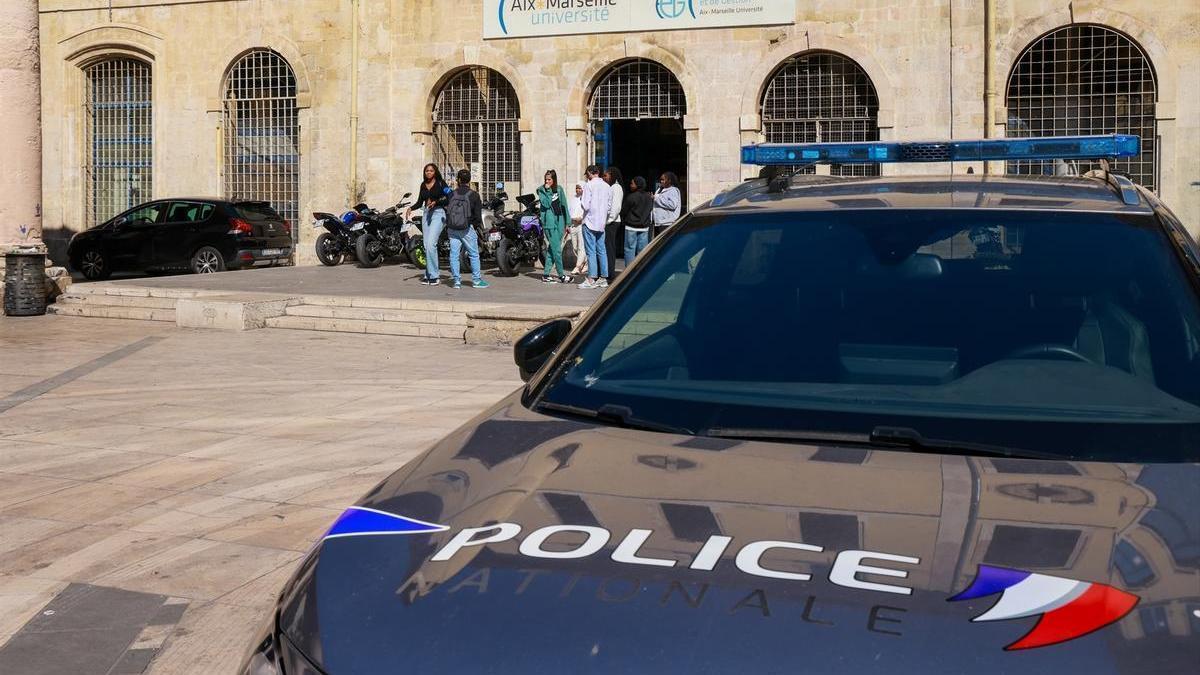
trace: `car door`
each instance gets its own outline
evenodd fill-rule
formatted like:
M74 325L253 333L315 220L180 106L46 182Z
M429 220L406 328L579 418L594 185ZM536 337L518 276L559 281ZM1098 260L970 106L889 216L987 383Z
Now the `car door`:
M142 269L153 266L153 235L164 214L164 204L160 202L153 202L136 207L115 219L113 227L108 239L108 250L111 256L113 267L119 269Z
M215 208L213 204L199 201L171 201L168 206L162 224L154 231L153 246L156 265L164 267L187 265L194 250L198 248L201 230L212 220Z

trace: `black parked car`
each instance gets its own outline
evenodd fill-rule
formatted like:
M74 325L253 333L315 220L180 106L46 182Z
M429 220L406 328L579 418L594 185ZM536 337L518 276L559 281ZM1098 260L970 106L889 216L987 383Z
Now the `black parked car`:
M140 205L100 225L73 236L68 247L70 265L90 280L106 279L113 271L151 271L188 268L195 273L210 273L267 263L274 264L289 261L293 250L290 226L268 203L259 201L233 201L201 198L159 200Z

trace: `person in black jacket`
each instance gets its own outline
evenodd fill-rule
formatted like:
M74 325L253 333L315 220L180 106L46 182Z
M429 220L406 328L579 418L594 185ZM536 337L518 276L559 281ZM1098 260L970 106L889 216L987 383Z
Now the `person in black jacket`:
M423 168L423 180L418 189L418 197L416 203L423 207L422 237L426 255L426 273L421 282L425 285L438 285L439 279L437 244L445 223L445 210L449 197L449 189L438 167L431 163ZM412 206L406 210L404 218L407 223L411 214Z
M625 200L621 220L624 225L624 258L626 266L630 265L636 256L649 244L649 229L652 224L651 215L654 204L653 197L646 191L647 185L646 179L638 175L630 183L629 187L630 191Z

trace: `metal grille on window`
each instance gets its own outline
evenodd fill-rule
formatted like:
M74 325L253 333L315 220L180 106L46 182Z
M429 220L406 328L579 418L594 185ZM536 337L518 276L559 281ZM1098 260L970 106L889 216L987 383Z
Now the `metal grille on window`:
M469 169L484 201L496 194L496 182L519 183L521 179L521 146L518 121L520 116L519 100L510 82L496 71L483 67L471 67L453 76L439 91L433 108L434 160L448 181L452 182L454 173L463 168Z
M769 79L761 103L761 113L764 135L768 143L855 142L879 140L877 92L868 75L853 61L838 54L817 52L798 55L785 62ZM831 165L831 174L845 176L874 176L880 173L878 164L846 165ZM815 167L800 168L800 173L815 173Z
M153 184L153 165L152 78L150 65L135 59L117 58L101 61L85 68L84 120L86 149L84 170L87 189L85 216L88 225L95 225L152 198Z
M1141 48L1126 36L1108 28L1092 25L1073 25L1060 28L1036 40L1022 53L1012 71L1007 90L1007 136L1016 137L1127 133L1141 136L1142 152L1136 157L1115 161L1113 169L1126 173L1135 181L1152 190L1157 186L1156 80L1151 63ZM1007 173L1026 174L1061 174L1083 173L1099 166L1091 163L1035 162L1007 162Z
M636 59L615 65L595 87L591 99L589 111L592 120L634 119L672 118L681 120L686 113L686 98L682 87L675 75L660 63L644 59Z
M228 199L266 201L291 224L293 238L297 237L299 208L300 160L296 78L290 65L282 56L270 50L255 50L241 57L229 71L224 92L224 126L225 154L224 192Z

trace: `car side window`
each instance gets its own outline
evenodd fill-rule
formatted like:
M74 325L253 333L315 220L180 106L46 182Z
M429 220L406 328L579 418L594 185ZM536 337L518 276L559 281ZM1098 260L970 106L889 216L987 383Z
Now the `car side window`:
M193 202L173 202L168 211L166 222L175 223L200 223L208 220L213 211L213 205Z
M147 225L157 223L164 204L156 203L137 208L133 211L127 213L124 217L127 224L134 225Z

